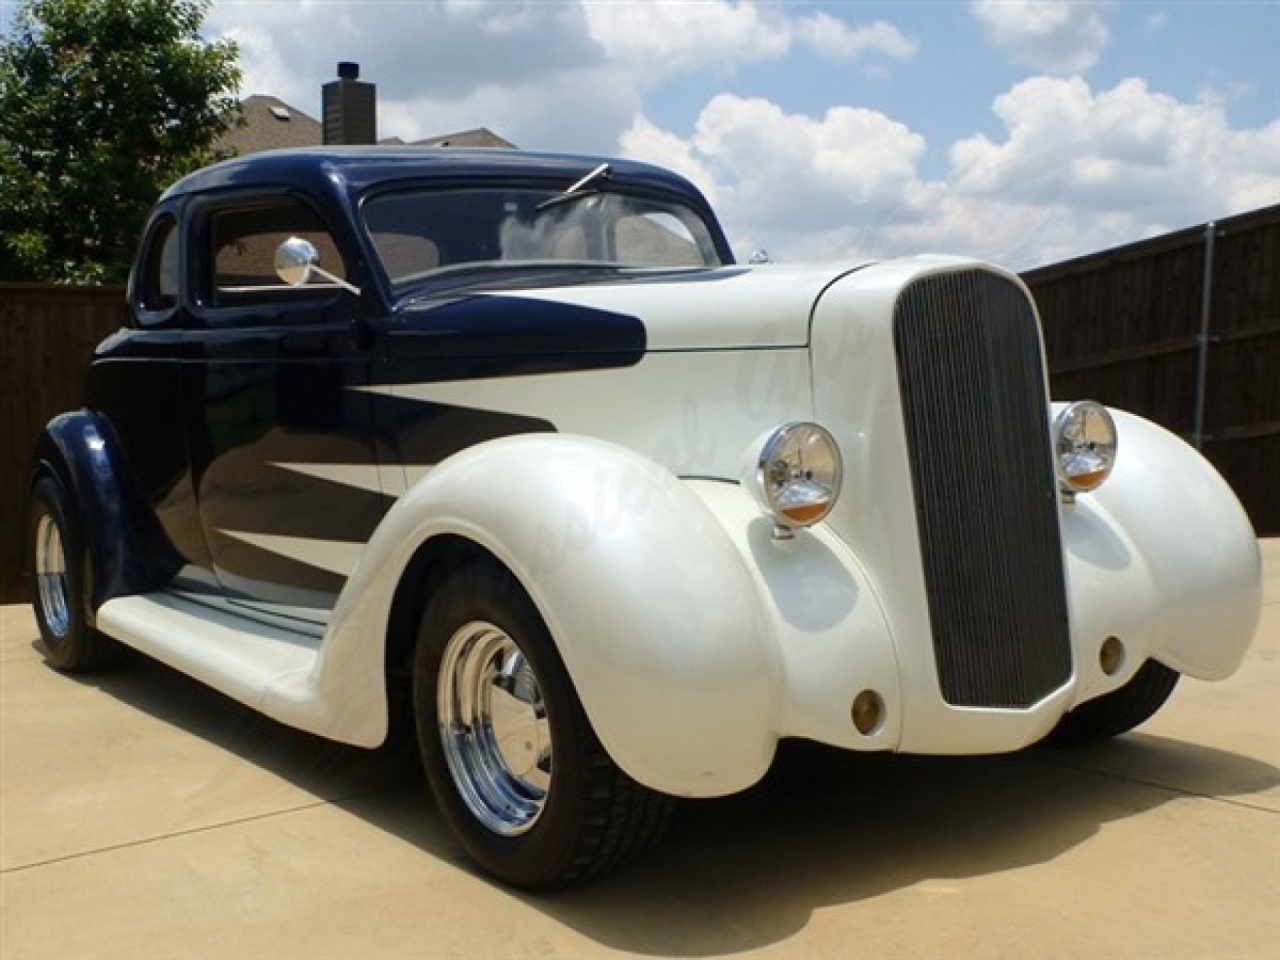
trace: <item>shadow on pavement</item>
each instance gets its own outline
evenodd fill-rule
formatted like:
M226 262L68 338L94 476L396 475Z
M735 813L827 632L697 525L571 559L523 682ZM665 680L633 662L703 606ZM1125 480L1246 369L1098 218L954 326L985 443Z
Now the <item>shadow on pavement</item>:
M1235 792L1245 783L1260 791L1280 784L1280 771L1262 762L1217 750L1133 733L1114 743L1078 751L1038 749L1001 757L943 758L849 754L811 744L787 744L768 779L737 797L688 804L665 843L643 863L598 885L541 904L545 911L608 946L647 954L691 957L740 951L780 942L804 928L815 910L859 901L931 881L945 891L947 881L997 874L1053 860L1092 837L1107 823L1142 814L1186 793L1160 784L1163 772L1182 780L1197 769L1207 773L1192 792L1206 797ZM1094 761L1119 752L1142 762L1142 780L1091 769Z
M1280 785L1280 771L1256 759L1137 732L1109 744L1074 750L1035 749L999 757L943 758L853 754L806 743L784 743L770 776L747 792L723 799L685 802L665 840L643 860L586 887L538 897L496 887L602 945L639 954L690 957L738 952L782 942L805 926L815 910L883 895L915 885L997 874L1054 859L1094 836L1104 824L1140 815L1183 796L1246 798ZM248 761L442 860L474 873L439 818L419 770L413 744L372 752L336 744L284 727L157 663L145 660L120 672L74 679Z

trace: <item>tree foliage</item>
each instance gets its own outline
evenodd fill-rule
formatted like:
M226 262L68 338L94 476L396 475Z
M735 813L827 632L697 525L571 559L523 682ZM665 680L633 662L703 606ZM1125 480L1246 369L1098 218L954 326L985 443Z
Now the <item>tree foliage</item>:
M214 159L214 142L238 119L236 47L229 39L206 43L199 35L209 0L21 0L9 36L0 37L0 279L66 282L116 282L124 279L148 209L170 182Z

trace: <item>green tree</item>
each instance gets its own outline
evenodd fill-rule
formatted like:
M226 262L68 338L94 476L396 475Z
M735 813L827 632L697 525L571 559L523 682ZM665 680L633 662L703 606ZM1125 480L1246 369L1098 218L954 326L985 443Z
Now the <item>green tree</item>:
M0 279L66 282L117 282L125 279L148 210L168 183L214 159L214 142L238 119L236 45L227 39L208 43L199 36L209 0L21 0L9 36L0 37Z

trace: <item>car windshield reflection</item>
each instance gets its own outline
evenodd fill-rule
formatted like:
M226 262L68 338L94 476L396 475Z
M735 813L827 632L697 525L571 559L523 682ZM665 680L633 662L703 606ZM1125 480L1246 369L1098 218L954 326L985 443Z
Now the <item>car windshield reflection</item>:
M364 221L383 267L394 288L477 269L544 267L672 269L721 266L710 231L696 211L665 199L600 191L592 184L572 194L543 188L422 189L381 194L364 203Z

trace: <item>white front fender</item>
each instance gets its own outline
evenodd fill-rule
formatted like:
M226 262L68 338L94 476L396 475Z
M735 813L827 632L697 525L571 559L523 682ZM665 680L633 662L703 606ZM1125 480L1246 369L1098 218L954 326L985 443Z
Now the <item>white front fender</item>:
M1107 483L1093 493L1080 496L1075 506L1065 506L1064 533L1077 601L1095 607L1102 599L1083 585L1107 579L1126 582L1125 593L1111 598L1115 607L1149 611L1147 654L1178 671L1208 681L1228 677L1240 664L1255 632L1261 610L1262 576L1260 551L1250 522L1226 482L1196 450L1158 425L1133 415L1113 410L1119 441L1116 468Z
M617 764L645 785L674 794L709 796L739 791L762 777L774 756L777 703L768 619L759 608L755 587L735 546L701 500L667 470L629 450L598 440L551 433L499 439L469 449L442 463L400 499L381 524L341 597L324 658L352 665L367 679L382 668L382 647L368 642L373 630L384 630L396 583L418 547L435 536L463 536L494 554L522 583L545 620L597 735Z

